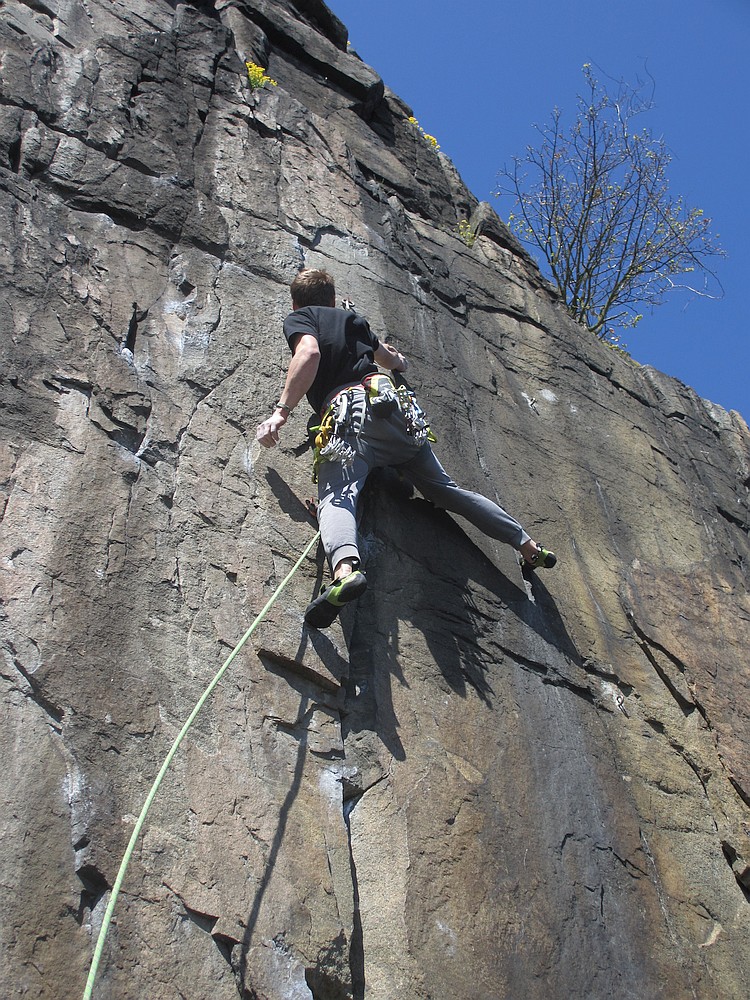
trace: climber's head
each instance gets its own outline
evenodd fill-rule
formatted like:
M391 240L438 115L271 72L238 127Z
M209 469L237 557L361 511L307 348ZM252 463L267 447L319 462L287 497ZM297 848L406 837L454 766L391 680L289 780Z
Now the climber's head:
M291 284L291 291L293 308L297 309L313 305L334 307L336 301L334 280L325 270L308 268L300 271Z

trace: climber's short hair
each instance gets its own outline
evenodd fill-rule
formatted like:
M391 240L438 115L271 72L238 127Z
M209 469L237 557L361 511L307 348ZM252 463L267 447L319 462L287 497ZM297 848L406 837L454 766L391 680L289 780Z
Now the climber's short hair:
M314 305L323 306L335 306L336 293L334 280L325 270L308 268L300 271L291 284L291 292L293 303L297 308Z

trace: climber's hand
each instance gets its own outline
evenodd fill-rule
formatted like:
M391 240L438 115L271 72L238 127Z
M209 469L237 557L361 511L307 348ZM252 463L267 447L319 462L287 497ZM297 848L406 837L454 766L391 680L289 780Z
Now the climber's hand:
M271 416L261 423L258 427L256 433L256 438L264 447L269 448L273 447L279 443L279 432L281 428L286 422L287 418L284 411L276 409Z

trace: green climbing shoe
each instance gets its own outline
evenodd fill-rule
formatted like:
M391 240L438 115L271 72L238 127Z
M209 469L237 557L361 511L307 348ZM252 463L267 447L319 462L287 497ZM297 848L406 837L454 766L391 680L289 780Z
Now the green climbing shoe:
M315 600L307 607L304 617L306 624L317 629L325 628L332 624L344 605L360 597L366 591L367 583L364 573L356 570L341 580L336 581L323 589Z
M557 559L556 555L551 551L540 546L536 555L530 560L519 554L519 563L522 568L536 569L541 568L551 569L556 565Z

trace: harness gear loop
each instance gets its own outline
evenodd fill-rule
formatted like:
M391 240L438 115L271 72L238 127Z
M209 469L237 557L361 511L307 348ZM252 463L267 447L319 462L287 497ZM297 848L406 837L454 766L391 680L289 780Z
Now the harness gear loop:
M339 461L344 468L349 468L353 463L356 456L355 450L346 438L358 437L361 431L365 414L365 398L361 393L357 393L354 387L350 387L335 396L324 413L315 440L313 467L313 482L317 482L317 472L321 463L326 460Z
M413 391L402 383L395 389L406 424L407 432L414 437L418 444L423 444L427 441L434 443L437 439L430 427L425 413L419 404Z

